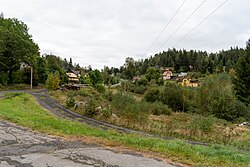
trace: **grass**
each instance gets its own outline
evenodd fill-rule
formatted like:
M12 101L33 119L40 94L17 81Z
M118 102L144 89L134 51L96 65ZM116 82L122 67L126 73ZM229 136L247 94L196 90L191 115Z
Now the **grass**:
M170 141L152 138L131 134L120 133L113 131L107 131L87 126L87 125L56 117L39 106L31 95L20 93L16 93L13 95L8 94L8 98L0 99L0 118L6 120L13 122L17 124L31 128L34 130L46 133L53 135L57 135L67 137L87 137L94 138L98 141L101 140L103 144L128 147L136 151L147 152L157 155L162 158L181 163L194 166L250 166L250 156L249 152L240 151L232 147L226 147L222 145L211 145L207 146L191 145L181 141L175 140Z

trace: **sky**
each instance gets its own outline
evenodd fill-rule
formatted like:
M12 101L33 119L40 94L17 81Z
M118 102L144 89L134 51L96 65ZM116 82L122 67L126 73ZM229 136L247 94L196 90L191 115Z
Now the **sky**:
M29 33L32 34L34 40L39 46L41 54L53 54L67 59L72 58L74 63L79 63L82 67L90 65L94 68L101 69L104 65L118 67L124 64L126 57L133 57L135 60L148 58L156 53L170 48L185 49L202 50L210 52L218 52L223 49L225 50L236 46L241 47L245 47L245 43L250 37L250 0L229 0L219 9L199 26L190 34L184 38L183 37L198 25L221 4L226 0L206 0L202 6L183 24L183 23L191 14L204 0L186 0L177 14L170 23L157 41L150 47L153 42L170 20L184 0L52 0L0 0L0 12L3 12L5 18L17 18L29 26Z

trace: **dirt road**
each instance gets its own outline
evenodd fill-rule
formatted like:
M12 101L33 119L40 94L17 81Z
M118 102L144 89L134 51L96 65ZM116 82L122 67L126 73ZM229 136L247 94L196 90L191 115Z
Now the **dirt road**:
M141 155L130 153L115 152L98 146L86 144L78 142L66 142L59 138L55 138L51 137L41 134L32 132L28 129L21 127L15 125L7 122L0 121L0 166L3 167L86 167L92 166L97 167L168 167L173 166L165 163L165 162L143 157Z

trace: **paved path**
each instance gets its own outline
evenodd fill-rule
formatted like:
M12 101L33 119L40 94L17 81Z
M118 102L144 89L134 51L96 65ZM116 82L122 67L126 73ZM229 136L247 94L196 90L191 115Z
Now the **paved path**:
M97 167L169 167L173 166L165 163L165 162L143 157L140 155L132 153L128 153L116 152L97 146L82 143L78 142L66 142L59 138L53 138L45 135L32 132L28 129L21 127L15 125L7 122L0 121L0 167L88 167L92 166Z

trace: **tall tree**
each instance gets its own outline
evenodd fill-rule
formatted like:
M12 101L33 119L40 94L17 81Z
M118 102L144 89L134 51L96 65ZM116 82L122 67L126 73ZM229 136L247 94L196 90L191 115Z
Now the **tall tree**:
M235 88L236 94L238 99L246 104L250 104L250 39L249 39L246 44L247 44L246 49L246 54L240 57L238 62L237 63L235 71L236 71L236 76L233 81L234 85L234 90Z
M14 18L15 19L5 19L1 17L0 20L0 67L1 65L0 71L4 73L7 73L8 77L8 83L13 83L13 73L19 69L21 63L25 63L31 65L33 65L37 56L39 55L39 49L37 43L36 45L32 39L32 36L28 33L28 29L27 25L20 21Z

